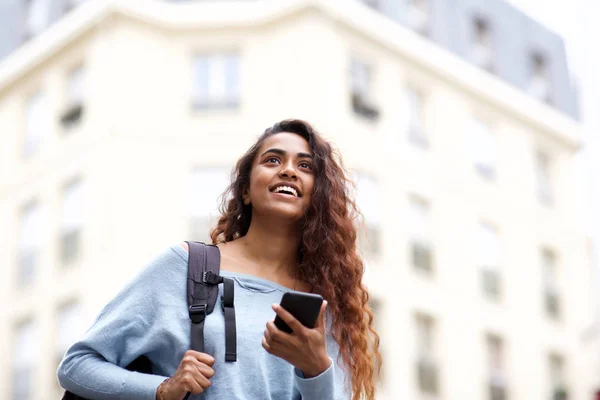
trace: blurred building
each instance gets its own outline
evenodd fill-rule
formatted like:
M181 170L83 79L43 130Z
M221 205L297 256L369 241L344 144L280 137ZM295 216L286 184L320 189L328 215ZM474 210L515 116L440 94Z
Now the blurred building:
M570 84L562 40L500 1L337 1L317 0L230 2L80 1L11 0L0 6L0 121L0 265L0 312L5 316L0 333L0 394L11 399L52 399L60 397L54 371L65 350L93 320L100 308L160 250L183 239L205 240L233 163L268 125L287 117L307 119L338 146L357 184L356 197L366 219L360 246L367 261L365 283L371 288L384 355L384 374L379 399L591 399L599 374L582 337L593 318L592 270L586 239L576 221L573 158L580 145L575 94Z

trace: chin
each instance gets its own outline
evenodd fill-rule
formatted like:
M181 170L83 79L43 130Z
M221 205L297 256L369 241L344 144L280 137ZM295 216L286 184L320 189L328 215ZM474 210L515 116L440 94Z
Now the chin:
M266 210L265 215L272 216L276 218L288 221L299 221L303 218L304 214L304 210L299 210L295 207L285 207L277 206L270 209Z

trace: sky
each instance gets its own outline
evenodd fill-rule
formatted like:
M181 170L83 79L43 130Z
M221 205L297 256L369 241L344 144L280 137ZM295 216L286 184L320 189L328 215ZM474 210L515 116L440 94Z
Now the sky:
M523 11L562 36L565 41L569 66L578 89L582 124L581 136L583 141L583 146L576 158L577 186L580 203L578 208L580 222L586 233L593 239L597 277L596 281L600 289L600 180L598 176L600 172L600 115L597 111L600 100L600 74L596 71L600 65L600 47L594 38L600 39L600 1L596 0L507 0Z

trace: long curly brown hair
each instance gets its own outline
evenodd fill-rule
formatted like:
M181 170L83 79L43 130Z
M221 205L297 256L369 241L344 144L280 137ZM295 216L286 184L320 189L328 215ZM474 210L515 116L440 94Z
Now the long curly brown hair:
M351 378L352 399L357 400L361 398L375 399L375 376L380 377L381 357L379 350L379 336L373 328L373 314L369 306L369 293L362 283L364 265L356 246L357 233L355 223L361 215L349 193L350 181L347 179L339 153L306 122L301 120L284 120L267 129L256 142L239 160L232 174L231 184L221 198L221 216L216 227L210 232L213 244L232 241L248 233L252 214L251 206L244 204L242 196L249 187L252 166L258 151L267 138L278 133L287 132L298 134L308 142L313 156L313 170L315 181L310 204L302 221L300 246L298 252L298 277L311 286L313 292L322 295L328 302L332 320L331 333L340 347L340 355Z

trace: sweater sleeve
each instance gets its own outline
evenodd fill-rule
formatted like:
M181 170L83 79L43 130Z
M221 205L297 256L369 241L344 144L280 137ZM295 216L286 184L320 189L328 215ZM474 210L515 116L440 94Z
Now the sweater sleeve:
M332 362L329 368L317 376L310 378L305 378L301 371L295 367L295 383L302 400L319 400L323 399L340 400L347 400L351 398L350 392L345 371L340 365L338 361L339 347L331 335L327 335L327 350Z
M157 388L166 377L139 373L126 370L125 367L139 356L150 353L155 345L156 339L151 337L159 333L153 331L160 298L158 294L167 289L166 285L173 281L171 275L174 268L168 268L173 261L173 250L168 250L153 260L135 279L119 292L117 296L106 305L82 339L69 348L57 371L58 379L61 386L70 392L89 399L113 399L154 400Z

